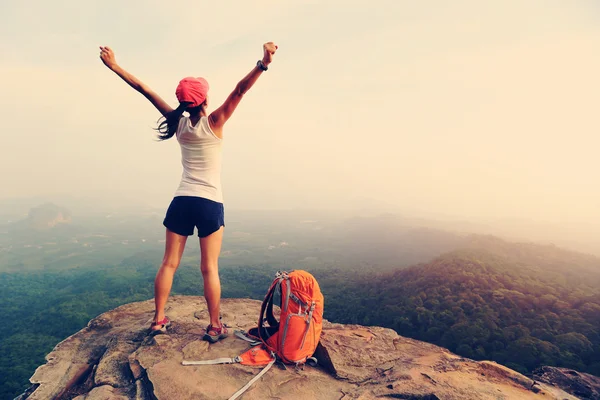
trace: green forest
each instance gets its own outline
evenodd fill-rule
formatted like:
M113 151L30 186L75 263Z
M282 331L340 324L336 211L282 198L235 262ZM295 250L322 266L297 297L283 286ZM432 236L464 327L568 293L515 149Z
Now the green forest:
M104 312L126 303L151 299L153 295L153 282L157 267L154 262L142 261L147 257L133 257L120 265L93 270L77 268L58 272L0 273L0 302L5 322L0 335L0 399L11 399L19 395L29 386L28 381L36 367L44 363L44 357L57 343L86 326L89 320ZM250 266L235 268L224 268L221 272L224 297L239 297L262 298L277 268L266 266ZM182 265L175 276L173 294L196 295L202 294L201 274L196 267Z
M368 279L359 284L328 287L328 317L340 322L384 326L394 329L401 335L437 344L468 358L493 360L525 374L542 365L561 366L600 376L600 299L597 278L586 281L583 276L579 282L569 282L569 278L538 267L514 264L501 257L481 251L463 251L445 255L427 264Z
M547 245L510 243L490 236L447 237L433 231L430 236L420 231L419 236L405 234L422 249L446 248L455 243L460 248L407 268L401 260L395 268L389 262L374 266L357 259L353 262L323 262L324 258L300 263L306 254L322 254L306 246L274 253L262 263L242 264L231 260L223 264L220 271L224 297L262 299L277 269L307 269L316 276L325 296L325 318L335 322L382 326L394 329L401 335L437 344L467 358L493 360L526 374L543 365L568 367L600 376L600 262L597 258ZM160 249L133 254L120 262L112 262L119 253L111 253L104 263L98 259L83 266L57 269L51 256L45 256L51 268L0 272L0 302L4 325L0 335L0 399L12 399L28 387L28 379L56 344L85 326L90 319L121 304L153 298L153 281L158 265ZM196 264L197 250L187 255L175 278L173 294L202 295L201 275ZM389 260L400 250L400 244L379 260ZM327 260L342 259L328 253ZM386 239L392 247L391 233ZM366 258L370 257L368 250L363 249ZM382 253L380 244L374 251ZM254 260L262 257L254 253Z

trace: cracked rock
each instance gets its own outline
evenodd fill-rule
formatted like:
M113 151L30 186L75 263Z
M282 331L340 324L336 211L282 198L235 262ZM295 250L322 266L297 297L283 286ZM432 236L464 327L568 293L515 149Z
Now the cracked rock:
M239 355L248 349L248 343L231 335L227 339L211 345L201 340L207 316L205 302L201 297L175 296L169 300L167 314L173 324L166 333L152 337L147 336L148 321L152 319L154 308L153 300L124 305L101 315L90 322L87 327L63 341L47 357L47 363L39 367L31 379L32 386L19 400L64 398L81 400L126 399L146 400L227 399L252 379L262 368L236 364L183 366L182 360L202 360ZM335 400L344 399L469 399L480 400L513 399L576 400L574 396L539 379L535 385L531 379L496 363L475 361L459 357L440 347L399 336L393 330L376 327L336 324L324 321L321 342L315 355L320 360L317 367L271 369L242 396L243 400L262 400L267 398ZM255 326L262 302L248 299L222 299L223 321L235 329L247 330Z

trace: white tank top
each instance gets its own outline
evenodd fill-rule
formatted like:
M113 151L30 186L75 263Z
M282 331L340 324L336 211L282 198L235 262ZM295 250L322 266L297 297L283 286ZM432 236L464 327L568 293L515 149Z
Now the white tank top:
M189 117L181 116L176 134L181 149L183 172L180 184L174 196L187 196L202 197L217 202L223 203L221 184L222 139L218 138L211 129L206 115L201 118L193 127Z

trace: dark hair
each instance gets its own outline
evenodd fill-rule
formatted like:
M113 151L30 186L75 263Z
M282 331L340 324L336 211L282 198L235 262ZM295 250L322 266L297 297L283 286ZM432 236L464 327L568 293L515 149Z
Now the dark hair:
M165 117L162 117L158 120L161 121L158 126L155 130L159 132L158 136L159 140L165 140L170 138L175 135L178 127L179 121L181 117L186 110L189 103L180 103L178 107L171 112Z

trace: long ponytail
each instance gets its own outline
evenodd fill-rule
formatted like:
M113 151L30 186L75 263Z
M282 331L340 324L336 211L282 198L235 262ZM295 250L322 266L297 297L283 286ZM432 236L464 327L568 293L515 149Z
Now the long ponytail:
M155 130L159 132L158 137L159 140L166 140L174 136L177 130L179 123L181 117L189 104L184 102L179 104L179 106L165 117L162 117L159 121L162 119L158 126Z

